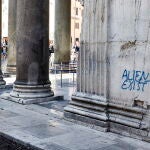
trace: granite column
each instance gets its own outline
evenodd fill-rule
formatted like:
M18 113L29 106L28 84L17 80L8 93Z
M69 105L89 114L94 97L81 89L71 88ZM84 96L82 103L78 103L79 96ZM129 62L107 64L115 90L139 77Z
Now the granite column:
M55 41L54 39L55 47L55 54L54 63L69 63L70 59L70 52L71 34L71 0L67 0L67 3L66 0L55 0Z
M9 3L9 15L8 30L9 43L8 54L7 72L11 74L16 74L16 21L17 5L17 0L10 0Z
M0 44L0 87L4 85L5 85L6 82L3 80L1 66L1 52L2 48ZM1 40L2 31L1 33L2 30L2 0L0 0L0 42Z
M18 0L17 3L17 28L16 41L17 57L16 66L17 64L16 73L16 80L11 95L15 100L15 98L19 99L17 100L19 103L22 98L21 103L25 103L29 100L45 99L49 98L54 95L54 94L51 89L50 84L51 86L49 79L49 57L48 53L49 45L48 46L49 40L49 0L38 0L38 4L36 0L26 0L22 1Z

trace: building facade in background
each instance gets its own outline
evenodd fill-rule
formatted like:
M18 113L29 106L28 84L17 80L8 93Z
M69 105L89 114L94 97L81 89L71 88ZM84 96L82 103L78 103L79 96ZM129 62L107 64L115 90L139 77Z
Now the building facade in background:
M80 41L80 37L81 29L82 20L83 6L81 4L80 0L72 0L71 9L71 39L72 45L73 47L76 43L76 41Z
M8 0L2 0L2 37L8 37Z
M55 25L55 12L54 14L55 10L55 0L49 0L49 39L51 43L52 44L53 44L54 38L54 34L55 28L54 23Z

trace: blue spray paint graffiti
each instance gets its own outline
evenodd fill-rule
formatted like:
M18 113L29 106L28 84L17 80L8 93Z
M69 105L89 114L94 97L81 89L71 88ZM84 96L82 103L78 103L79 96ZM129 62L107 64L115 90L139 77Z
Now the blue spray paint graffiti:
M129 90L144 91L145 85L147 85L150 81L150 73L145 73L144 71L140 71L132 70L134 71L124 70L122 77L122 81L123 80L121 88L125 90Z

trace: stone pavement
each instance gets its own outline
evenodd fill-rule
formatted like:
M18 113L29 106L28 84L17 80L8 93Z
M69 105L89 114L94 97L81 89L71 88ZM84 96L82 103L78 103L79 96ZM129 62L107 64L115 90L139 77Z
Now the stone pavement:
M29 105L23 105L5 100L0 99L0 135L14 142L21 144L21 145L35 147L32 149L51 150L150 150L150 143L145 142L130 138L111 133L106 133L95 130L88 127L83 126L69 122L63 119L63 108L68 104L70 97L72 93L75 89L72 84L72 82L68 82L68 77L64 75L63 83L63 88L60 87L60 83L59 76L51 76L52 80L52 86L55 92L56 93L65 95L65 100L56 101L44 103L36 105L35 104ZM15 79L15 77L11 78L6 78L7 84L11 84ZM4 150L1 147L5 144L0 141L0 150ZM7 89L7 93L10 92L10 89ZM1 90L2 95L5 91ZM11 147L10 150L14 150Z

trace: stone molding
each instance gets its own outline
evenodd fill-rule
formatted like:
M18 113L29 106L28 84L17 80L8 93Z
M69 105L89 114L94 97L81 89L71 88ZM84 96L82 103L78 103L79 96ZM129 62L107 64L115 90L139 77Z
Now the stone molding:
M129 107L120 105L112 104L114 103L109 103L109 101L104 101L100 99L92 99L85 97L87 98L80 96L72 96L72 100L71 101L67 107L65 107L64 117L68 120L76 122L80 122L86 125L87 126L91 126L96 129L104 131L110 131L116 133L117 133L135 138L142 139L140 140L150 141L149 128L149 124L144 119L144 118L147 114L147 110L143 108L133 107Z

